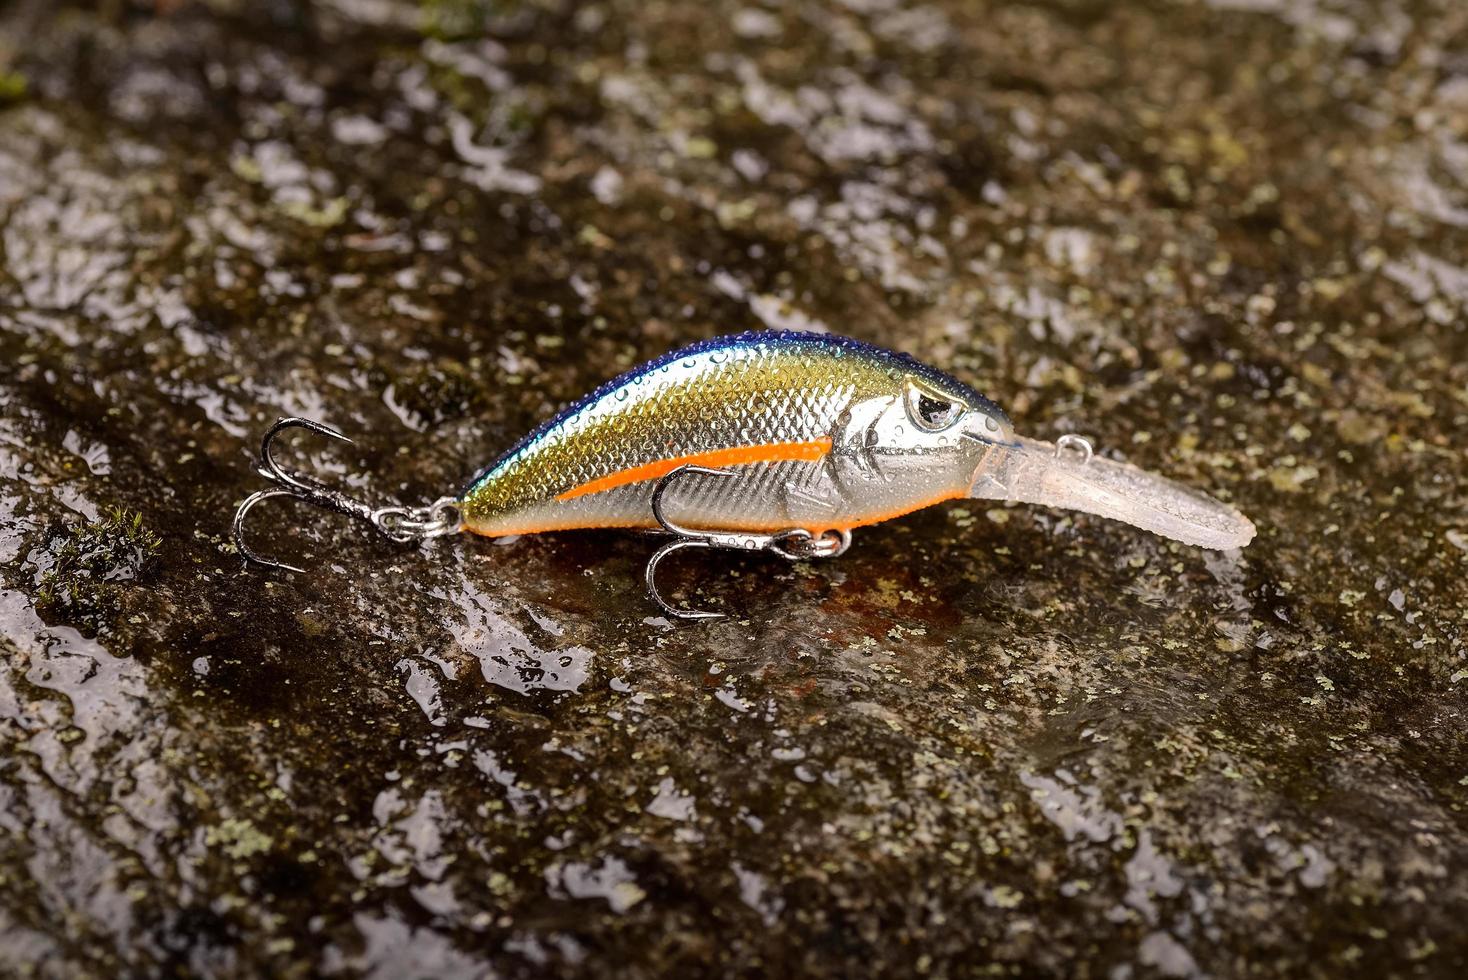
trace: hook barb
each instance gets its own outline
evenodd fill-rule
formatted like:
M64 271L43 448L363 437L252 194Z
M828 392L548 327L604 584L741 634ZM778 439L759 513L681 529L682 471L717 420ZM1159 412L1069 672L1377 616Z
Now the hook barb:
M315 420L298 417L280 417L262 436L260 451L260 473L266 478L307 492L324 491L336 493L320 483L283 468L274 458L273 443L280 434L289 428L300 428L349 444L355 444L353 440L336 427Z

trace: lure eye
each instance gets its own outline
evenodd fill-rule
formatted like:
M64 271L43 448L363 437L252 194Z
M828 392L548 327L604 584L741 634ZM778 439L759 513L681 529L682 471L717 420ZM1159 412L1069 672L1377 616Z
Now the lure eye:
M912 421L920 428L926 431L935 432L943 430L954 424L962 413L962 405L931 390L911 382L907 388L907 412Z

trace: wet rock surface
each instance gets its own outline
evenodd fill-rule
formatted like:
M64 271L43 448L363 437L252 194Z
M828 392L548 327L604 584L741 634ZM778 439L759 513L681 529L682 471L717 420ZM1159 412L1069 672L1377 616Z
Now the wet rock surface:
M767 974L1461 976L1468 967L1468 651L1465 647L1468 405L1468 18L1458 2L856 2L764 4L377 2L48 5L22 0L0 12L0 929L5 972L407 977ZM682 598L735 611L724 623L677 628L653 616L640 587L647 540L608 532L394 547L339 518L285 503L260 510L260 545L312 564L307 576L245 573L227 538L230 512L253 489L256 436L280 413L324 418L359 438L355 445L296 442L296 464L381 498L416 504L450 492L536 421L612 374L680 342L756 326L825 328L916 353L985 389L1032 436L1084 431L1106 450L1233 500L1261 528L1242 554L1204 554L1107 522L1037 509L947 506L862 531L847 556L824 565L716 557L677 565Z

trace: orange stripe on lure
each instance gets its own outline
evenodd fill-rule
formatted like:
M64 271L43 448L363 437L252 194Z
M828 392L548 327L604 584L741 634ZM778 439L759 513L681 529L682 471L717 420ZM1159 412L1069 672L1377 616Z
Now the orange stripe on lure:
M817 462L830 452L831 440L828 436L809 441L723 448L645 463L592 480L558 495L556 499L562 501L627 485L660 478L684 466L690 465L717 468L729 467L755 463L800 460Z
M461 530L500 536L530 528L556 529L659 526L675 536L648 562L648 592L669 614L692 619L711 615L673 607L660 597L652 577L659 560L677 550L692 547L770 551L788 558L827 557L845 551L850 528L880 521L943 500L965 496L1059 506L1111 517L1196 546L1224 549L1243 547L1255 534L1251 523L1232 507L1129 465L1093 456L1089 442L1070 435L1053 444L1017 437L1005 413L969 385L907 356L830 334L759 332L724 337L683 348L619 376L546 421L478 474L462 493L421 508L374 507L276 464L270 443L285 428L303 427L344 441L339 430L304 419L281 419L262 441L260 471L276 485L247 498L235 515L235 541L247 562L290 569L249 549L242 532L245 514L264 498L290 495L370 522L396 541L415 541Z

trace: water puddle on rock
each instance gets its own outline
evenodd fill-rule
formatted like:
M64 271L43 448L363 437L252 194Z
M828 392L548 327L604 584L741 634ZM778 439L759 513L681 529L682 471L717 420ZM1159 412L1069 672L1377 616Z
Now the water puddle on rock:
M442 596L461 612L463 619L448 624L452 636L461 649L479 661L484 679L496 687L526 695L539 691L577 693L586 682L593 654L589 648L568 643L561 639L552 621L528 615L533 625L522 627L518 621L511 602L488 594L466 578L450 595Z

